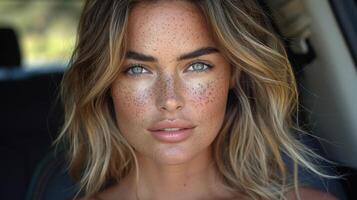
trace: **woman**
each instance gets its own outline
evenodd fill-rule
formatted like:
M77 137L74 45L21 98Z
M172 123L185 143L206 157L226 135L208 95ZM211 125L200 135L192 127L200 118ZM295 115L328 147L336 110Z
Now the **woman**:
M296 111L297 95L294 77L282 44L272 32L263 13L252 0L144 1L123 0L113 1L90 0L86 2L80 22L78 40L71 64L63 80L62 95L65 107L65 124L60 138L68 142L71 173L78 179L87 199L285 199L334 199L330 195L307 188L299 188L297 176L288 171L282 157L283 153L295 160L295 173L297 163L323 176L307 159L312 153L297 141L292 130L297 129L290 117Z

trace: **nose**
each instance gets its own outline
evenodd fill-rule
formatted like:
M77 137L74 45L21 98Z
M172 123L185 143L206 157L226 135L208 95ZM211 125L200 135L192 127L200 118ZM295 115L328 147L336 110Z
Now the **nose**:
M159 87L157 87L159 91L157 101L157 105L160 111L164 111L169 112L171 113L182 109L184 105L184 100L182 96L181 95L183 91L182 90L180 86L179 88L179 80L172 78L166 78L160 81L159 82Z

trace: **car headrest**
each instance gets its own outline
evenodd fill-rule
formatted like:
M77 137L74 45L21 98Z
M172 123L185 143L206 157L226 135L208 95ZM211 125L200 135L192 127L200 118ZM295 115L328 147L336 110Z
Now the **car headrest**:
M8 68L19 67L21 64L21 58L20 49L17 36L15 32L12 28L0 28L0 67L4 67Z

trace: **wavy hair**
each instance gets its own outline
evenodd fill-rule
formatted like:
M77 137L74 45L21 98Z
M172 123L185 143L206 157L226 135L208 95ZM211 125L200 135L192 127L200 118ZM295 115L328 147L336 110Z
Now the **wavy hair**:
M297 170L300 165L320 175L325 176L309 160L310 156L317 157L314 153L299 142L296 136L296 132L304 132L292 118L298 111L298 95L295 78L282 43L272 30L268 19L254 0L197 0L192 2L199 7L207 21L223 55L231 64L233 71L234 88L230 90L224 122L223 126L213 144L214 160L227 188L234 193L246 195L254 199L284 199L284 193L290 188L298 186ZM128 18L130 10L139 0L110 0L106 1L88 0L84 6L79 25L77 42L69 67L65 73L62 81L61 96L64 105L65 119L63 127L57 142L64 141L68 151L70 172L78 180L80 187L88 198L104 188L109 181L117 182L127 175L130 170L137 166L134 151L120 133L116 125L113 104L110 95L110 86L116 77L125 58ZM284 153L294 161L293 173L289 172L283 159Z

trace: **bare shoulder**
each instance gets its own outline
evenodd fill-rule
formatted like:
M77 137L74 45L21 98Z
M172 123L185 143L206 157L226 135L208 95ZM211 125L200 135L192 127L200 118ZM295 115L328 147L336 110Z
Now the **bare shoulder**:
M126 185L120 184L116 184L109 187L102 191L97 193L94 197L87 199L78 199L81 200L118 200L118 198L121 199L134 199L133 196L131 196L130 188L126 187Z
M96 196L92 197L88 197L90 198L86 197L88 198L82 197L74 200L102 200L102 199Z
M94 195L90 197L82 197L74 200L110 200L114 199L112 193L111 188L106 190L105 190Z
M332 195L328 193L317 190L312 188L306 187L300 187L299 190L299 192L301 199L306 200L337 200L337 198ZM287 192L286 196L288 200L297 200L294 189L293 189L288 192Z
M89 198L81 197L83 198L74 199L77 200L98 200L95 198Z

